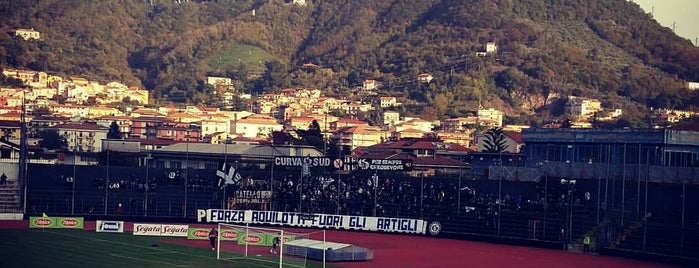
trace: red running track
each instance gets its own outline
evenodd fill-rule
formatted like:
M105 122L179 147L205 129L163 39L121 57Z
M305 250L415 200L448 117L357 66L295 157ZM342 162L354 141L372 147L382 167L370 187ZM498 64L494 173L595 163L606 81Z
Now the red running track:
M553 267L558 268L589 267L593 268L608 267L618 268L623 267L643 268L648 267L678 267L667 264L648 262L625 258L574 253L556 250L506 245L450 239L392 234L337 231L332 230L326 232L326 239L333 242L353 244L374 250L374 260L362 262L339 262L332 265L350 268L377 267L399 267L403 268L418 267L493 267L540 268ZM208 247L208 241L173 239L166 239L170 243L184 244L200 247ZM28 228L28 221L0 221L0 228ZM85 222L85 229L94 230L95 222ZM124 228L131 231L132 223L127 223ZM212 225L195 225L199 226L214 226Z

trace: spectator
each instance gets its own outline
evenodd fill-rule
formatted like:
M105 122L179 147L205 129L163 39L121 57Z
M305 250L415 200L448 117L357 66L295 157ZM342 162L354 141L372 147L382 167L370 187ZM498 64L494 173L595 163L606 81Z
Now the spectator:
M589 254L590 250L590 246L591 238L589 234L586 234L583 239L583 243L584 247L583 250L585 254Z
M216 246L216 242L218 235L218 233L216 229L215 228L211 228L211 229L208 236L209 238L210 243L211 247L211 250L215 250Z

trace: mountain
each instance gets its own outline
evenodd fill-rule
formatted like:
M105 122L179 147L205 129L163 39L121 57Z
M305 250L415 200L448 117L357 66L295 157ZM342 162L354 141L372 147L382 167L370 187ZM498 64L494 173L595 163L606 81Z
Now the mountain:
M38 0L34 1L0 1L0 65L89 78L107 82L115 80L147 87L160 102L202 102L211 98L211 88L203 84L206 75L228 76L236 79L236 87L249 92L269 92L285 87L317 86L330 94L346 95L366 78L381 81L380 94L401 97L405 104L402 111L432 118L463 115L482 107L503 109L513 124L523 120L536 123L562 114L562 99L569 95L599 98L605 108L622 108L631 119L642 120L650 107L699 110L699 93L686 89L686 81L699 81L699 48L662 26L633 2L622 0L393 0L307 1L306 6L270 0L173 1L169 0ZM17 28L34 28L42 33L42 41L14 39L12 31ZM484 51L486 42L496 42L498 52L476 57L477 52ZM307 62L334 70L331 74L300 67ZM419 73L430 73L435 79L428 83L420 83L415 79Z

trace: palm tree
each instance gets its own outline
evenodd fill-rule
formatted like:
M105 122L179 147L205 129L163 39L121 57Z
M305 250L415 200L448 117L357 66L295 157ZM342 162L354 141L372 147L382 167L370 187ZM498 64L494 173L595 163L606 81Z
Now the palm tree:
M506 136L502 129L503 128L495 128L488 130L485 134L484 147L483 152L494 153L499 153L503 152L507 150L509 146L505 141Z

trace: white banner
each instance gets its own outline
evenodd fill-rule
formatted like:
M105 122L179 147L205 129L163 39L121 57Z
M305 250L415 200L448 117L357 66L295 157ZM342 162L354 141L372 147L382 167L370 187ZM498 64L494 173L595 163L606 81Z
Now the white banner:
M121 233L125 232L123 227L124 223L123 221L102 221L98 220L97 222L96 220L96 227L95 231L98 232Z
M133 231L133 235L161 236L187 237L188 233L189 225L165 224L150 224L134 223Z
M209 209L207 210L198 210L198 222L202 221L211 223L264 224L300 227L330 228L354 230L411 233L424 234L426 229L426 221L415 219L356 216L323 214L311 214L291 212L262 211L248 210L239 210Z

